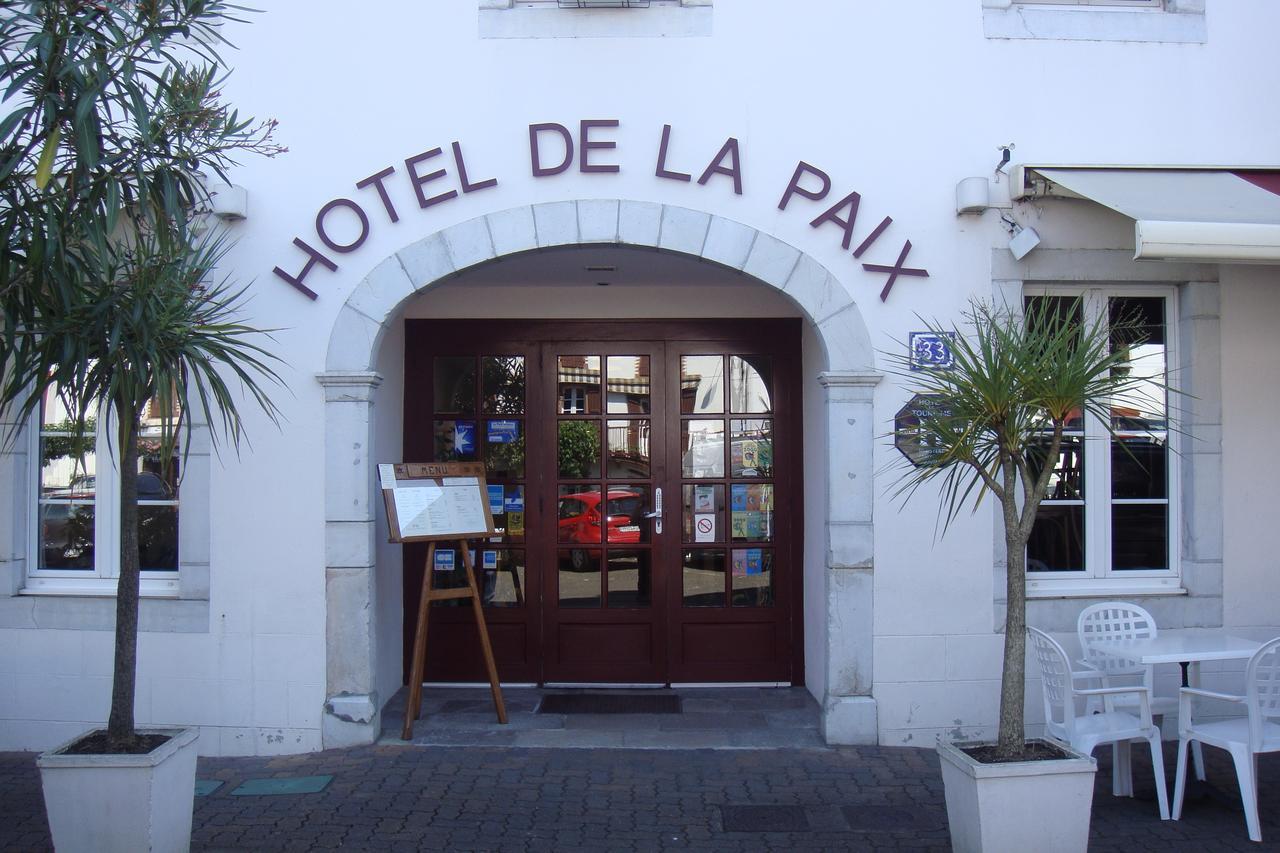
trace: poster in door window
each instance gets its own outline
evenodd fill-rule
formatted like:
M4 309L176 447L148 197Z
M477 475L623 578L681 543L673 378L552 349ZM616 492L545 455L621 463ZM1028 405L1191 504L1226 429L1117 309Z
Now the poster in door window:
M454 551L449 549L436 549L434 557L434 570L438 572L451 572L455 570L455 558Z
M504 490L504 486L500 485L487 485L488 502L491 515L502 515L505 511Z

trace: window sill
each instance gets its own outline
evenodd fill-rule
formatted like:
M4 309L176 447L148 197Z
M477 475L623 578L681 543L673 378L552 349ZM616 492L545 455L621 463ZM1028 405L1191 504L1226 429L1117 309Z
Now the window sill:
M17 594L21 596L65 596L116 599L116 589L110 582L98 583L79 583L62 579L29 579L27 586L19 590ZM140 597L146 599L180 599L178 580L174 580L153 581L143 580L140 587Z
M1115 598L1139 596L1184 596L1190 593L1177 579L1138 579L1115 581L1095 579L1082 580L1072 579L1051 580L1027 581L1027 595L1028 600L1051 599L1097 598Z
M30 583L27 587L8 597L0 596L0 628L43 630L114 631L116 605L115 594L101 586L91 587L85 584L75 586L47 584L43 587ZM208 633L210 622L210 602L206 599L179 598L176 586L172 590L160 591L144 590L139 605L139 630L145 632L168 633Z
M999 0L985 0L989 5L983 9L984 36L989 39L1124 41L1156 43L1207 43L1207 31L1204 11L1177 12L1166 10L1087 7L1058 7L1009 3Z

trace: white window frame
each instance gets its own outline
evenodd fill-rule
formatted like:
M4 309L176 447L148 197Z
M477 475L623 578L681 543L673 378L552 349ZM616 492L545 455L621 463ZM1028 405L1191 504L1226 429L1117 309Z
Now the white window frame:
M1208 41L1205 7L1210 0L980 0L984 34L989 39L1068 41L1128 41L1154 43L1200 44Z
M1086 414L1084 443L1085 571L1027 573L1028 597L1049 597L1098 594L1115 595L1184 594L1181 577L1181 454L1183 445L1176 398L1167 398L1168 426L1167 490L1166 497L1168 509L1167 534L1168 570L1112 570L1111 565L1111 470L1110 433L1096 416ZM1176 370L1180 357L1178 293L1176 287L1152 285L1092 285L1078 286L1054 285L1025 285L1023 297L1048 296L1083 297L1084 322L1086 326L1102 312L1106 312L1110 297L1157 297L1165 299L1165 363L1168 374Z
M38 407L27 424L28 457L33 462L28 467L28 503L33 511L28 514L27 547L27 575L22 593L31 594L115 597L120 572L119 545L120 506L119 501L119 454L111 452L119 442L115 439L116 419L114 412L98 418L95 452L94 530L94 567L90 569L42 569L40 552L41 460L40 445L43 407ZM178 564L173 570L143 571L140 578L140 594L147 597L179 598L182 555L182 537L179 533ZM139 501L139 505L180 505L180 499L163 501Z
M1161 10L1164 6L1164 0L1014 0L1014 5L1041 5L1078 6L1146 8Z

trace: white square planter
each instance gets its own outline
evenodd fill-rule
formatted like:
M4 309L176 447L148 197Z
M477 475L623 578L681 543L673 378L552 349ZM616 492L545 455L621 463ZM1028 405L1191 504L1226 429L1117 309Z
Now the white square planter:
M61 853L88 851L95 853L138 853L143 850L158 853L184 853L190 848L198 733L195 729L144 729L141 734L169 734L170 739L147 755L75 755L62 753L80 737L40 755L37 759L54 847Z
M1087 850L1096 765L1095 759L1053 742L1074 757L1068 759L987 764L977 762L955 744L942 743L938 745L952 845L956 853L1021 853L1032 850L1042 853L1083 853ZM980 744L963 744L969 748Z

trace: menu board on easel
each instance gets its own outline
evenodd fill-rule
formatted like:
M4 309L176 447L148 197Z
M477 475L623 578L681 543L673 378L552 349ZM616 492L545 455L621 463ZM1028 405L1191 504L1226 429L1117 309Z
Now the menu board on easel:
M483 463L410 463L406 464L379 464L378 469L392 542L430 541L494 535L495 528L488 502Z

